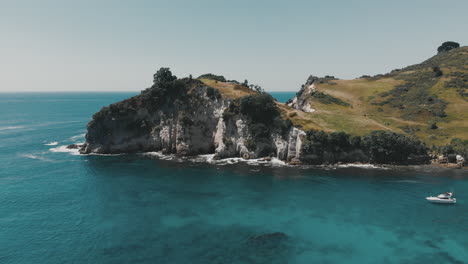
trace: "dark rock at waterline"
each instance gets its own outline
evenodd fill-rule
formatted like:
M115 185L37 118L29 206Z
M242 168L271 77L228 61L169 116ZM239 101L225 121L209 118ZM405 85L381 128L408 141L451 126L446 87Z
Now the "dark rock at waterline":
M79 144L71 144L66 147L68 149L78 149L83 145Z

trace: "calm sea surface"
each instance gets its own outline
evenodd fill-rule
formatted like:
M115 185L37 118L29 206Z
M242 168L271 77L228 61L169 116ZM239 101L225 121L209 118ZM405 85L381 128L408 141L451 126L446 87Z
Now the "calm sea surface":
M128 93L46 93L42 94L0 94L0 264L38 263L300 263L468 263L468 176L466 171L454 170L402 169L394 170L347 168L329 170L232 164L222 166L188 161L160 160L151 157L134 155L112 156L81 156L59 151L67 144L83 142L86 125L92 114L103 106L132 95ZM427 203L423 197L449 190L454 191L459 203L452 206L440 206ZM281 231L284 235L266 235ZM285 101L288 94L279 99Z

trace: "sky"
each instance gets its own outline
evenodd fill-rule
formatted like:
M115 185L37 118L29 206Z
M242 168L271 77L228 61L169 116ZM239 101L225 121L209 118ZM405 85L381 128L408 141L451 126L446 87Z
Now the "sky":
M332 0L322 1L306 0L270 1L252 0L218 1L208 0L98 1L0 0L0 92L45 91L139 91L151 86L153 74L161 67L170 67L172 72L180 78L191 74L195 77L205 73L223 75L227 78L261 85L266 91L297 91L310 74L318 76L333 75L342 79L350 79L365 75L374 75L420 62L436 54L436 49L442 42L450 40L468 46L468 0L437 1L429 0L361 0Z

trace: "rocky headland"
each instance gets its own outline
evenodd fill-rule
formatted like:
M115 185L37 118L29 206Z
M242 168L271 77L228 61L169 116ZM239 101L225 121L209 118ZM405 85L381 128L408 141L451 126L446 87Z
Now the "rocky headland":
M359 162L364 163L405 165L415 164L449 164L444 166L464 167L468 151L468 103L466 62L468 58L468 47L461 47L441 51L435 56L422 63L393 71L385 75L365 76L352 80L341 80L331 76L320 77L310 76L294 98L284 104L278 102L256 85L227 80L222 76L206 74L196 78L176 78L168 68L162 68L154 75L153 85L136 96L104 107L93 116L87 127L86 142L78 147L81 154L110 154L152 152L156 151L181 156L192 156L204 154L214 154L214 159L241 157L245 159L276 158L291 164L330 164Z

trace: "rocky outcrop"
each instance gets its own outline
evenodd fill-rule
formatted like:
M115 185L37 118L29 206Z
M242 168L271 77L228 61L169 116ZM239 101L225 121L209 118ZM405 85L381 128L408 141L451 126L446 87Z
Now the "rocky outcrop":
M81 153L87 154L92 153L107 154L158 151L168 154L174 154L186 156L214 153L216 158L240 157L248 159L253 158L259 158L265 156L264 149L272 150L268 155L286 161L299 159L303 132L297 128L291 127L286 131L272 130L267 139L257 143L256 149L249 145L249 141L253 141L252 128L255 124L245 116L239 113L235 113L227 118L225 112L235 100L222 94L217 90L197 80L192 80L187 78L176 81L170 84L160 84L146 90L139 95L110 105L104 108L93 116L87 127L86 142L80 149Z
M333 76L318 77L313 75L310 75L307 80L305 84L303 84L301 88L294 98L287 102L287 105L295 109L310 113L315 112L316 109L313 109L310 105L309 99L316 90L316 84L319 83L321 84L326 83L332 83L332 81L338 79Z

